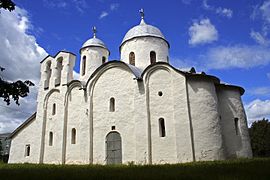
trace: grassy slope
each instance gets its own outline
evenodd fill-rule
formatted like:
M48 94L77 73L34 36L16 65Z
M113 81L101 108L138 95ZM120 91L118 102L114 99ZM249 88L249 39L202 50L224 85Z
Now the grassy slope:
M163 179L226 179L257 179L255 180L264 179L270 179L270 158L266 159L246 159L230 161L201 162L170 165L127 166L123 165L115 166L85 165L46 165L24 164L0 164L0 180L25 179L31 180L32 179L39 180L46 179L50 180L55 179L59 180L80 179L123 179L127 180L132 179L156 179L154 180Z

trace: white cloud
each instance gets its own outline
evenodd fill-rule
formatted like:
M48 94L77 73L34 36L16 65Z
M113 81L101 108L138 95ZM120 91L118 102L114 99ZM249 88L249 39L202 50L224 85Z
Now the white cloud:
M119 8L119 4L117 3L112 3L110 6L110 10L113 11L117 10Z
M86 8L88 8L88 5L85 0L71 0L68 2L65 0L43 0L44 7L45 6L49 8L61 8L62 10L65 9L65 10L69 8L75 9L74 8L81 13L84 13Z
M270 96L270 87L256 87L258 88L253 88L249 90L248 91L249 94L251 94L259 96Z
M102 11L99 17L99 19L102 19L109 15L109 13L105 11Z
M79 80L80 76L80 74L73 70L73 79L78 80Z
M243 68L247 69L248 68L266 65L270 63L270 49L265 47L257 46L237 45L233 45L235 46L221 46L209 49L205 55L203 56L204 66L209 69L218 69L239 68Z
M262 14L262 16L269 24L270 22L270 0L266 1L265 0L261 7L259 8Z
M270 29L270 0L267 0L262 3L256 5L253 7L253 11L250 17L251 17L252 20L261 20L259 21L261 24L261 32L255 32L252 30L250 35L255 41L261 45L266 46L270 45L270 41L268 37L268 33Z
M209 0L203 0L202 3L204 9L208 10L212 10L213 9L210 5L209 6L207 1Z
M40 67L40 62L47 54L45 50L37 44L35 37L27 33L32 26L30 22L26 11L16 6L16 10L11 12L7 11L1 11L0 20L0 43L0 66L7 68L5 71L1 72L1 76L6 80L15 81L19 79L24 80L30 80L37 85L34 87L30 88L30 93L28 97L20 99L20 106L15 105L12 101L11 105L7 106L3 99L0 99L0 133L8 132L12 131L36 110L36 99L38 84L40 73L39 71Z
M270 73L267 73L267 76L270 80Z
M208 0L203 0L202 3L202 5L205 10L212 11L219 15L224 16L222 17L232 18L233 14L233 11L231 9L220 7L217 8L208 4Z
M216 13L220 15L228 18L232 18L233 14L233 11L231 9L223 8L220 7L216 9Z
M198 22L194 22L192 26L190 27L189 28L189 36L190 34L189 44L194 45L210 43L218 40L218 32L213 24L212 25L210 21L207 17L206 19L203 19Z
M250 104L245 105L245 109L247 114L248 122L249 125L253 122L257 120L260 120L264 118L270 118L270 100L264 100L256 99L249 103Z
M259 32L256 32L252 30L250 33L251 38L257 42L259 44L264 46L268 46L270 41L269 40L269 39Z

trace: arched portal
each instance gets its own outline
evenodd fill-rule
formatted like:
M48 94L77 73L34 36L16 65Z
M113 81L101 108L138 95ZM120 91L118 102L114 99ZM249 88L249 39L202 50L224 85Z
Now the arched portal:
M121 164L122 162L122 152L121 141L121 137L119 133L114 131L109 133L108 134L106 137L106 163L109 164Z

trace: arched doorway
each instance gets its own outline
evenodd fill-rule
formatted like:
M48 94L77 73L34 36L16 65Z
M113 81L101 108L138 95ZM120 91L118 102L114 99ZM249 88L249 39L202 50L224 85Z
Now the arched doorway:
M109 164L121 164L122 162L122 152L121 141L121 137L119 133L114 131L109 133L108 134L106 137L106 163Z

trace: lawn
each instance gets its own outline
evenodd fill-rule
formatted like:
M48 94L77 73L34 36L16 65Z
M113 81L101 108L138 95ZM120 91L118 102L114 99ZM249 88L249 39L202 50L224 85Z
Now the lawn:
M255 180L264 179L270 179L270 158L266 158L262 159L246 159L226 161L200 162L169 165L122 165L112 166L90 165L46 165L24 164L0 164L0 180L26 179L29 180L50 180L55 179L59 180L82 179L121 179L125 180L136 179L153 179L157 180L172 179L235 179L257 179Z

